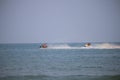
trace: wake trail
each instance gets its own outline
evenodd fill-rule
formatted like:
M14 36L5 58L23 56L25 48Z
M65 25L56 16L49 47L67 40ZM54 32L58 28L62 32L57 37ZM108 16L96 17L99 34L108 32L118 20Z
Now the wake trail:
M54 44L48 45L48 47L44 49L120 49L120 45L108 43L98 43L96 44L92 44L92 45L88 47L80 46L71 46L68 44Z

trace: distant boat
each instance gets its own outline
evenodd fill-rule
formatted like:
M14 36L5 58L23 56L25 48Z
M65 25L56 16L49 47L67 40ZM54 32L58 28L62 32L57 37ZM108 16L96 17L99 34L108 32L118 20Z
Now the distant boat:
M46 43L44 43L40 45L40 48L47 48L48 47Z

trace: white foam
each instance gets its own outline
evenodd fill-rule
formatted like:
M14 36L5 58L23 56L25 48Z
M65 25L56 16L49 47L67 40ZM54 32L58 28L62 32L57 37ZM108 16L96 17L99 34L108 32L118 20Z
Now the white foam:
M104 43L100 44L96 44L90 47L92 47L92 48L105 49L120 49L120 45L113 44L107 43Z
M120 49L120 45L113 44L107 43L102 43L100 44L92 44L92 45L88 47L83 47L85 46L81 47L83 46L79 47L81 46L74 46L74 47L67 44L51 44L47 46L49 47L44 49Z
M72 47L66 44L56 44L52 45L49 45L48 48L51 49L68 49L72 48Z

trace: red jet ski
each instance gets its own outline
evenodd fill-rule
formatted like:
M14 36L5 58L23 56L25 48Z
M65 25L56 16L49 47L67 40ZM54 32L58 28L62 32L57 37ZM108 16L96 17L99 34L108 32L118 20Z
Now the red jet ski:
M42 44L41 44L40 48L47 48L48 47L46 43Z

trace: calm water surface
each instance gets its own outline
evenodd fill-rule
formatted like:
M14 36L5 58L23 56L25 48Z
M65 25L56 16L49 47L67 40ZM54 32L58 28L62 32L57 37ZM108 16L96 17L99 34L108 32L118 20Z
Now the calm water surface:
M41 44L0 44L0 80L120 80L120 50L118 45L114 46L110 44L108 45L110 46L107 45L108 48L104 47L97 48L93 47L88 49L89 48L81 48L82 45L79 43L66 44L60 43L62 44L49 44L50 47L47 49L40 49L39 46ZM101 46L106 46L102 44ZM112 47L112 48L110 47L111 45Z

